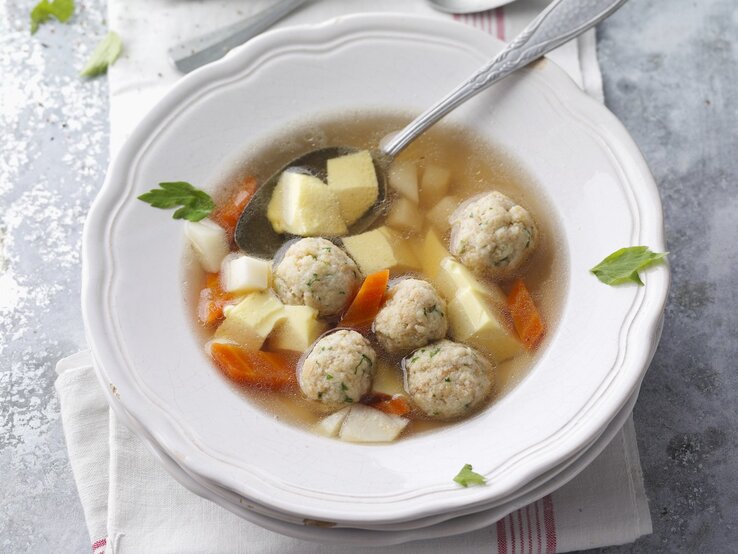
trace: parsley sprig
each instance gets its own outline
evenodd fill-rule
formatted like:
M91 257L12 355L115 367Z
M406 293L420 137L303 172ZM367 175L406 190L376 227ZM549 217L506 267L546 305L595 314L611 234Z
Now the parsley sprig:
M611 254L590 270L601 282L610 285L617 285L629 282L633 282L639 285L644 285L638 272L662 261L669 254L652 252L647 246L635 246L620 249Z
M467 488L470 485L482 485L486 484L486 480L484 476L472 471L472 465L468 464L465 464L453 480L460 485Z
M208 217L215 207L214 202L208 194L186 182L165 182L159 183L159 187L139 196L138 198L154 207L162 209L170 209L180 206L173 214L173 219L184 219L196 222Z

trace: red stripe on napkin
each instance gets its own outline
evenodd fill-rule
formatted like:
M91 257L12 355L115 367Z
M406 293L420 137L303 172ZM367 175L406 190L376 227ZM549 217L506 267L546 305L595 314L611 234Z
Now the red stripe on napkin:
M544 523L546 535L546 550L547 554L552 554L556 553L557 541L555 523L553 502L551 496L549 495L543 498L544 518Z
M107 543L107 538L103 538L96 541L92 544L92 548L93 554L104 554L106 545Z
M507 554L507 539L505 522L505 518L501 519L496 522L498 554Z

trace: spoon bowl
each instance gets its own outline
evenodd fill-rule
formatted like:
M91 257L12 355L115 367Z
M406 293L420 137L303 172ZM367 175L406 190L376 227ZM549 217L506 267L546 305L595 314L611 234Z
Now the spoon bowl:
M324 181L327 179L327 160L356 152L355 148L339 146L340 147L328 147L312 151L292 160L275 173L255 191L254 195L243 211L238 221L234 236L236 244L246 254L264 258L273 258L284 242L295 236L289 234L277 233L267 217L267 207L282 173L289 170L312 175ZM372 155L378 182L378 196L374 205L359 219L349 227L349 234L360 233L369 228L385 210L387 203L386 170L388 163L384 163L385 157L379 152ZM259 237L258 241L253 239Z

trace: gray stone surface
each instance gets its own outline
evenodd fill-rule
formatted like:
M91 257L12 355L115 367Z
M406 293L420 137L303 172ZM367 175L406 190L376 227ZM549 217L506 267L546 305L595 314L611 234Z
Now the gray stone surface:
M736 552L738 512L738 366L738 246L738 3L734 0L632 0L600 28L599 47L608 104L629 129L650 164L663 198L673 277L663 337L634 413L655 533L632 544L596 552ZM107 157L107 87L104 78L86 82L76 76L88 52L105 32L104 0L78 0L78 13L70 25L49 24L31 38L26 17L36 0L0 0L0 424L0 552L88 552L89 542L66 455L53 384L55 360L85 346L79 306L79 246L84 215L103 178Z

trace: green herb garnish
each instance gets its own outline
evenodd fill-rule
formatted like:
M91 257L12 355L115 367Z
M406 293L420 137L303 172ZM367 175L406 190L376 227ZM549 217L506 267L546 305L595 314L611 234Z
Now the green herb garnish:
M164 210L182 206L173 213L173 219L184 219L195 222L199 221L205 218L211 213L215 206L214 202L208 194L194 187L188 182L165 182L159 183L160 189L153 189L137 198L153 206Z
M639 285L643 285L638 272L664 259L668 253L659 253L651 252L647 246L634 246L620 249L611 254L590 270L601 282L610 285L616 285L628 282L633 282Z
M80 75L84 77L92 77L106 72L109 66L113 64L117 59L122 51L122 42L119 36L111 30L98 44L90 56Z
M453 480L460 485L467 488L470 485L482 485L486 484L486 479L481 475L473 471L471 464L465 464Z
M41 24L46 22L53 17L62 23L68 21L74 13L75 7L74 0L40 0L32 10L30 15L31 23L31 34L35 34Z

